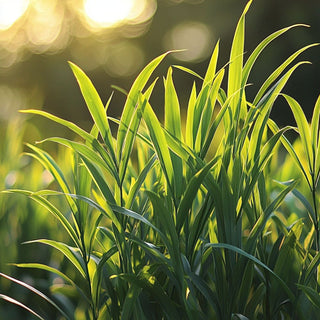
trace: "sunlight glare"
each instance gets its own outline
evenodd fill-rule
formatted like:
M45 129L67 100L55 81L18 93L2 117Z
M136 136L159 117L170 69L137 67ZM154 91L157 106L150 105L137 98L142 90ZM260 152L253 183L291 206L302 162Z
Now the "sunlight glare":
M10 28L25 12L28 7L29 3L29 0L0 0L0 30L5 30Z
M118 23L124 20L129 17L134 5L135 1L133 0L85 0L84 5L84 9L87 16L92 23L98 26L109 27Z

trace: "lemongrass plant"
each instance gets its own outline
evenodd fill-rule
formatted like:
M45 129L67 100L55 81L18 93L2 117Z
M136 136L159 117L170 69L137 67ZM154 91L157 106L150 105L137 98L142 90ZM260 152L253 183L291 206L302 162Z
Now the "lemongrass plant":
M69 63L94 122L91 132L87 132L75 124L40 110L23 110L29 114L40 115L68 128L77 135L75 140L56 137L45 139L42 143L54 142L70 148L72 156L68 160L72 169L72 178L68 178L52 156L37 145L29 145L31 156L39 161L54 177L58 189L34 191L12 189L7 192L26 195L41 205L57 219L66 232L65 242L45 238L28 242L47 245L59 251L71 268L63 269L52 260L46 264L34 263L17 264L18 267L40 269L53 273L60 280L49 284L51 297L45 296L36 289L16 279L9 278L42 297L67 319L307 319L315 315L315 308L320 306L318 294L319 234L316 191L319 175L318 136L319 102L310 129L293 98L285 96L297 120L297 130L304 144L308 160L307 168L284 135L291 127L279 128L269 117L276 100L294 71L306 61L296 62L298 56L313 45L306 46L292 54L266 78L252 102L247 101L246 89L252 68L262 52L271 42L298 25L283 28L264 39L244 62L245 17L252 1L248 1L236 27L229 60L225 67L218 69L219 41L215 47L204 78L183 67L174 66L203 79L201 87L193 85L188 103L186 123L182 122L180 102L173 79L174 67L169 67L164 79L164 124L160 123L149 101L157 81L151 79L152 73L169 53L164 54L151 61L136 78L128 94L120 120L107 116L110 100L104 105L91 81L78 66ZM297 190L299 180L272 182L272 160L277 159L281 142L301 169L310 186L313 204L307 205L307 201ZM293 194L306 205L314 225L313 229L307 229L299 218L290 223L286 213L287 194ZM24 307L41 319L46 317L39 311L1 293L0 297ZM113 136L110 129L110 120L118 125L117 133ZM65 206L55 204L57 198L64 198ZM222 83L227 77L227 88L223 90Z

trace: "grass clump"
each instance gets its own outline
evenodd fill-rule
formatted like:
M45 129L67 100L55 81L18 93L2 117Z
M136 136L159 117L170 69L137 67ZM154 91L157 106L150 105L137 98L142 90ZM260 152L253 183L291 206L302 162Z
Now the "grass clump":
M70 156L66 161L72 170L67 175L50 154L35 145L29 145L32 157L36 159L52 174L57 188L33 192L21 189L12 189L5 191L26 195L50 212L65 230L65 240L39 239L28 242L47 245L57 250L64 258L56 268L53 260L45 264L35 263L18 264L18 267L40 269L53 273L60 281L48 283L51 298L43 297L66 319L93 319L311 319L320 305L317 273L319 261L319 217L317 200L320 162L318 141L320 104L318 99L310 127L297 101L284 94L297 122L297 127L280 128L269 117L273 106L293 72L306 61L295 62L299 55L313 45L306 46L294 53L269 75L257 92L252 102L247 101L246 89L251 71L257 58L271 42L297 25L279 30L262 41L244 62L245 17L252 1L248 1L236 28L229 60L226 66L218 71L219 42L215 47L200 89L193 85L188 103L186 123L182 123L181 110L173 79L173 66L169 68L163 80L165 90L164 105L164 124L160 123L149 101L158 79L151 81L152 74L168 53L155 58L138 75L129 92L120 119L113 119L107 115L111 97L105 106L90 80L78 66L69 63L94 122L91 132L86 132L75 124L39 110L28 110L23 112L45 117L68 128L78 136L75 140L55 137L41 141L58 143L70 149ZM272 180L293 161L310 189L301 188L298 179L281 181ZM300 136L293 146L286 137L287 130L296 130ZM284 147L291 156L280 167L279 154ZM113 137L110 128L111 120L119 126ZM22 286L42 296L37 290L19 281ZM41 320L40 312L24 305ZM19 304L17 300L1 295L3 299ZM222 83L227 77L227 88L223 90ZM177 67L192 74L196 73L183 67ZM299 144L304 149L302 154L297 151ZM293 207L301 210L296 212L288 211Z

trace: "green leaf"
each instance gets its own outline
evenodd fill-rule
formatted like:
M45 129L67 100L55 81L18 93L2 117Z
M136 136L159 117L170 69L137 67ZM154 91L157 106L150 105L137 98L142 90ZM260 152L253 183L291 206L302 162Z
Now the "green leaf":
M200 152L201 146L201 141L202 137L201 134L203 133L204 129L202 129L202 125L201 123L203 119L203 113L204 115L206 109L210 108L210 112L212 110L212 106L210 100L211 85L208 85L202 89L199 94L197 98L195 106L193 112L194 112L193 116L192 133L192 139L193 143L192 147L197 153ZM208 119L205 119L206 124L208 121Z
M201 111L201 117L199 120L199 126L197 132L196 140L195 145L195 151L198 152L203 153L202 150L204 142L209 131L210 134L209 128L212 121L213 112L215 107L218 94L224 75L224 69L222 69L217 75L214 81L210 87L210 90L206 93L208 94L205 106Z
M186 236L188 236L188 240L186 244L186 253L191 262L195 260L202 236L204 236L208 230L207 226L210 219L210 215L211 215L214 209L215 202L209 193L207 194L202 202L201 206L195 217L195 218L192 224L190 224L190 230Z
M311 221L316 225L317 218L316 217L313 206L311 205L307 199L301 192L296 189L294 189L293 188L292 193L296 198L300 200L300 201L307 211ZM281 184L287 185L291 183L291 181L287 182L277 182Z
M218 306L217 296L213 293L216 293L210 288L208 284L204 279L204 278L192 272L191 271L188 275L190 278L192 282L199 291L205 298L208 303L208 306L214 310L216 312L217 312Z
M212 123L212 119L213 109L216 104L217 99L220 88L224 75L224 68L218 74L212 85L210 93L210 109L209 106L206 108L206 112L203 112L200 124L200 129L198 133L197 139L199 139L201 147L200 154L200 158L203 159L207 153L216 131L228 107L229 106L225 105L220 109L220 111ZM201 135L198 134L201 133Z
M1 191L4 193L15 193L24 195L29 197L41 205L45 208L57 219L66 230L69 234L74 243L80 248L81 246L77 233L74 229L70 223L60 210L55 207L51 202L44 198L30 191L17 189L9 189L11 190Z
M35 240L24 242L25 244L40 243L48 245L60 251L74 266L80 273L83 278L86 279L85 265L84 262L83 258L80 253L79 249L69 246L64 243L52 240L44 239L39 239Z
M180 107L178 98L173 81L172 76L172 68L169 68L168 70L166 79L164 80L165 94L165 127L168 132L173 136L179 140L183 141L181 128ZM171 153L172 164L174 172L174 185L176 194L174 195L178 198L181 196L183 187L183 172L182 161L180 157L175 154Z
M308 286L300 285L302 284L297 284L297 287L303 291L307 297L311 302L317 309L320 309L320 297L319 292L318 292L312 288Z
M172 77L172 68L168 68L167 76L164 81L165 95L165 127L168 131L178 139L182 140L181 124L180 111L180 106L178 98Z
M119 274L118 277L123 279L130 283L131 283L140 288L147 291L154 299L158 303L160 304L162 310L166 316L167 319L179 319L181 314L178 313L177 307L160 285L156 282L152 284L145 278L139 277L133 274Z
M106 201L111 204L116 204L113 194L108 184L107 185L107 180L101 171L101 168L97 167L96 164L91 162L91 161L84 157L82 157L82 160L87 168L91 175L93 180L95 183L97 187L103 195Z
M41 149L29 144L26 145L36 153L32 153L28 154L38 160L53 176L55 180L58 184L63 192L67 194L71 193L71 191L66 180L63 173L57 164L51 156L46 152L42 150ZM76 219L78 213L78 209L76 204L73 199L67 196L66 197L67 201L70 207L75 218Z
M0 299L2 299L6 301L16 305L20 307L21 307L26 310L30 313L37 317L37 318L41 320L46 320L37 313L30 308L15 299L12 298L6 295L0 294Z
M272 73L266 80L260 88L254 99L253 104L253 105L257 105L259 101L264 95L266 91L271 84L276 80L289 64L293 61L302 53L307 49L318 44L312 44L302 48L294 53L286 60L274 71Z
M137 105L139 96L143 90L152 73L161 62L170 52L168 52L161 55L150 62L141 72L137 77L134 82L128 94L126 102L122 113L117 135L117 152L118 160L122 159L123 146L127 130L130 126L130 122L132 118L136 105Z
M319 265L320 261L320 252L318 252L311 261L306 270L304 279L303 283L306 287L310 281L312 276L315 276L316 272L317 274L317 269Z
M132 319L134 310L139 304L139 300L138 299L140 294L142 290L143 289L135 284L134 284L130 286L125 298L123 305L121 317L121 319L125 320L128 319ZM140 315L141 319L143 319L144 315Z
M176 229L178 234L179 234L184 223L188 217L189 211L192 207L192 204L196 196L198 191L210 169L218 162L218 158L214 158L194 175L191 179L187 185L185 193L184 193L178 208L177 215Z
M104 107L104 106L96 90L91 81L81 69L73 63L69 62L69 64L78 82L80 89L85 100L89 111L96 124L103 139L113 159L114 163L116 163L114 150L111 132Z
M315 105L312 118L311 127L311 133L312 147L314 155L315 163L315 167L314 167L316 183L317 183L319 179L320 169L320 150L319 135L319 131L320 111L320 96L319 96L315 104Z
M205 79L202 77L197 73L190 69L183 66L177 65L172 65L172 67L176 68L190 74L199 79L203 81Z
M92 285L91 283L92 291L92 299L95 303L96 306L99 306L100 300L102 297L100 290L102 290L101 282L103 278L103 269L105 265L112 256L118 252L118 248L116 246L112 246L108 251L103 253L102 257L100 258L92 279Z
M223 243L206 243L204 247L205 249L214 248L227 249L235 252L247 258L252 261L266 270L277 279L286 292L291 301L294 302L295 298L294 295L290 289L284 281L266 265L258 259L252 255L239 248L229 244Z
M227 91L229 96L235 95L231 102L231 106L232 114L235 115L236 113L236 108L238 108L238 105L241 100L241 94L240 90L242 86L241 82L242 80L243 59L244 47L245 18L245 16L253 0L247 2L247 4L239 20L235 31L231 49L229 62L230 60L228 79L228 87Z
M123 215L137 220L147 225L160 234L160 236L164 238L164 236L162 232L147 219L141 215L131 210L115 205L111 204L106 208L103 207L91 199L87 197L80 195L72 194L68 194L70 197L87 202L89 205L98 210L107 217L109 218L115 223L118 221L116 216L114 215L113 211L119 213ZM44 194L51 195L66 195L63 193L53 191L49 194L48 191L44 191Z
M255 62L259 56L268 45L274 40L286 32L293 28L298 27L308 27L307 25L301 24L296 24L279 30L273 33L264 39L254 50L246 62L244 67L243 70L242 87L244 87L248 81L249 75L253 66ZM311 47L315 45L316 44L312 44L305 47L294 53L289 59L284 62L278 70L278 72L273 75L274 76L270 78L270 80L276 78L276 74L281 74L279 73L302 52Z
M84 144L72 141L64 138L54 137L53 138L49 138L42 141L50 141L58 143L66 146L72 149L83 157L84 157L94 165L96 165L107 170L117 182L118 185L120 182L118 174L115 170L112 163L109 160L109 158L101 158L101 156L95 152L91 148Z
M281 204L286 196L288 194L294 190L298 183L298 181L290 181L290 184L287 185L285 189L280 192L275 198L267 207L259 218L254 226L251 230L246 247L246 251L250 253L254 252L258 237L260 236L262 232L265 227L267 221L273 212L277 210L277 209Z
M309 185L309 186L311 190L311 185L310 176L306 170L305 169L302 163L298 154L297 154L289 140L284 136L281 136L281 141L283 145L286 149L298 167L300 169ZM277 125L272 119L268 119L268 125L274 134L279 131L279 129Z
M67 282L68 283L78 291L85 300L89 303L90 303L89 299L88 298L80 287L75 284L68 276L57 269L44 264L34 263L21 263L17 264L12 264L15 266L21 268L31 268L43 270L48 271L57 275Z
M187 146L191 148L193 147L194 139L193 127L194 119L195 108L197 99L196 86L194 82L192 88L188 102L187 114L186 125L186 142Z
M149 160L148 162L139 175L138 178L131 188L130 188L128 196L126 203L126 206L131 209L138 192L146 178L147 175L151 169L155 164L156 157L154 156L152 156Z
M138 101L127 130L123 143L122 158L120 159L119 170L119 174L121 183L123 182L127 168L133 146L138 130L144 110L148 100L152 93L157 80L157 78L145 92L145 99L141 99L141 96L138 97Z
M288 128L284 127L286 128L284 128L280 130L267 141L261 151L252 168L250 173L249 180L247 183L243 192L243 195L241 209L248 200L250 195L253 190L254 186L258 180L259 177L262 173L266 165L271 158L273 154L273 151L280 139L283 134ZM241 212L241 210L238 211Z
M203 88L209 84L210 85L213 81L216 75L216 70L219 52L219 45L220 41L218 41L215 47L210 60L205 76L203 82L202 88Z
M157 118L149 103L147 103L143 115L143 117L149 131L151 140L159 160L160 165L163 171L167 181L168 187L172 194L176 194L173 192L174 188L174 172L170 154L166 140L165 135Z
M2 273L0 273L0 276L5 278L22 286L26 288L34 293L49 303L57 310L67 319L71 319L59 306L44 294L38 290L26 283L9 276ZM28 312L29 311L27 307L26 307L19 302L18 301L6 296L2 295L1 295L3 299L5 297L6 300L19 305L24 308L27 308ZM44 319L40 317L38 317L41 319Z
M287 95L283 94L283 95L287 101L293 113L296 122L298 127L299 132L305 153L308 160L309 168L310 172L314 172L314 166L313 168L314 162L314 154L312 151L312 146L313 144L311 140L311 135L309 125L303 110L296 100L291 97Z
M153 207L154 213L160 221L162 228L169 237L166 237L167 241L165 242L170 255L173 262L173 266L177 277L180 281L180 285L182 283L183 271L182 263L180 254L179 241L174 222L174 218L172 214L169 210L164 203L164 199L160 198L158 195L151 191L147 191L148 196L150 199Z
M250 152L254 154L254 160L260 152L260 147L262 142L262 138L263 130L268 122L269 118L268 118L271 111L273 105L276 99L287 82L292 74L296 69L299 66L307 62L300 62L295 65L284 74L261 99L258 103L257 101L256 109L250 109L250 116L248 115L249 121L253 120L255 113L257 118L259 123L255 125L254 132L251 136L250 144L252 152ZM257 110L259 112L256 114Z
M84 139L90 142L94 141L94 137L90 134L73 123L69 121L65 120L46 112L41 110L29 109L27 110L20 110L19 112L27 114L33 114L42 116L64 126L65 127L71 130L78 135Z
M137 237L132 234L127 234L128 238L133 242L139 245L153 261L156 261L160 265L169 269L173 266L172 265L171 261L160 251L161 249L153 244L146 241L144 241L138 237ZM165 271L169 273L170 273L170 270ZM170 276L168 277L172 277L172 275Z
M46 152L37 147L30 144L27 144L28 147L36 153L34 154L29 154L38 160L53 176L63 191L66 192L70 193L70 190L65 177L64 177L63 173L57 164L51 156Z

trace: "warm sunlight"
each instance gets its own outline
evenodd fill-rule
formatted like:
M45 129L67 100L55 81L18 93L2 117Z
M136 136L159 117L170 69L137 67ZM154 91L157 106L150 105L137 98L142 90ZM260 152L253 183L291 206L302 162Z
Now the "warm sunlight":
M15 22L17 20L24 14L28 6L29 2L29 0L0 0L0 30L4 30L10 28Z
M84 9L87 16L91 21L94 24L101 27L109 27L118 23L124 20L130 16L136 1L134 0L84 0Z

